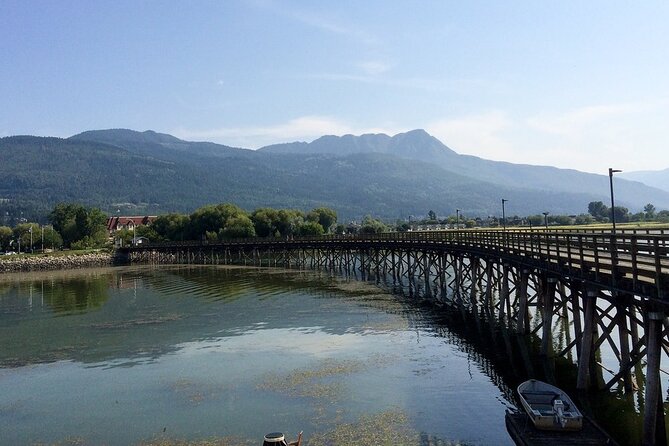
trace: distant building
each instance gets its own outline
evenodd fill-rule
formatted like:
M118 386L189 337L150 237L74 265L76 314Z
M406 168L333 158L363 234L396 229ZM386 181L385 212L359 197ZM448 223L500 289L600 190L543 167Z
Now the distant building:
M450 229L454 229L455 225L450 225L446 223L437 223L433 224L411 224L411 231L438 231ZM461 226L465 226L462 223Z
M114 216L107 219L107 229L110 235L112 235L116 232L123 229L134 230L138 226L149 226L158 216Z

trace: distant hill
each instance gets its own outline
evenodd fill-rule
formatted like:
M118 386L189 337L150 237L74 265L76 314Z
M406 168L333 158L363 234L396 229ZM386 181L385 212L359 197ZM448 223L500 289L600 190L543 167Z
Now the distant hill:
M665 170L653 171L642 171L624 172L617 174L618 177L640 182L663 190L669 192L669 169L663 169Z
M543 212L576 214L586 212L589 201L608 201L608 177L546 167L522 166L459 155L428 134L420 130L394 136L372 135L320 138L312 143L283 144L254 151L205 142L189 142L164 134L117 129L85 132L67 139L24 136L0 138L0 211L11 208L45 214L59 201L73 201L100 207L107 212L142 213L189 212L205 204L231 202L249 210L264 206L307 209L320 206L333 207L344 221L370 214L389 219L425 214L432 209L439 215L451 215L457 207L466 216L500 215L500 198L508 199L507 214L527 215ZM621 179L616 182L616 197L619 204L638 209L650 201L659 209L669 209L669 193ZM553 188L536 186L538 182L558 182L559 177L572 184L556 184ZM475 166L490 171L489 178L475 171Z
M98 142L123 148L135 154L161 159L176 161L183 161L184 159L239 156L246 152L251 152L250 150L230 147L209 142L191 142L181 140L171 135L159 133L149 130L141 132L125 129L111 129L109 130L98 130L88 131L72 136L69 140Z
M458 154L435 138L423 130L415 130L390 137L383 134L371 134L359 136L347 135L341 137L333 136L325 136L308 143L301 142L268 146L258 150L276 153L298 153L307 154L320 153L343 154L366 153L370 152L391 154L403 158L422 161L437 165L447 171L486 182L525 189L582 194L598 197L598 200L606 201L608 194L608 176L592 174L569 169L561 169L553 167L518 164L487 160L473 156ZM658 207L669 208L669 196L667 191L648 186L637 181L617 181L616 190L616 197L620 204L635 209L643 208L643 203L653 203Z

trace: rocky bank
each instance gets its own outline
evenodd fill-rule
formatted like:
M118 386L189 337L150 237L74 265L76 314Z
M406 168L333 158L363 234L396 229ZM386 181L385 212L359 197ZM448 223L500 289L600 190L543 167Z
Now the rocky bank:
M8 256L0 257L0 273L37 271L52 270L62 270L88 267L109 266L117 264L117 257L112 253L93 253L77 255L49 256Z

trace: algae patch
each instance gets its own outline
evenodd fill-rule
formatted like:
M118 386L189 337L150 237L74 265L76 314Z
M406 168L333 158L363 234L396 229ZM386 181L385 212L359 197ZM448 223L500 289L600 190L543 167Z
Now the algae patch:
M342 391L342 385L335 381L336 377L348 375L363 370L366 365L362 361L354 360L335 360L329 359L321 362L316 368L295 370L287 375L268 374L262 382L257 385L257 389L274 391L288 396L295 397L326 398L334 401Z
M161 436L150 440L140 442L137 446L251 446L256 443L250 441L234 437L216 437L207 439L193 440L174 439Z
M421 446L420 434L410 427L408 416L400 410L391 410L375 415L363 415L356 422L347 424L340 424L330 431L315 434L307 441L307 446L326 446L345 445L368 446L391 445Z

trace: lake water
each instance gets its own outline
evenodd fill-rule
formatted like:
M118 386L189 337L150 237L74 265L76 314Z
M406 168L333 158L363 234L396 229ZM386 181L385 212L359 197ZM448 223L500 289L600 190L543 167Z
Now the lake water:
M513 445L504 424L504 411L515 404L508 399L510 392L495 371L450 330L435 322L433 309L419 306L367 283L312 272L226 267L127 267L0 277L0 445L56 444L61 445L174 445L179 444L260 445L266 432L283 431L290 440L303 429L307 446L338 444L375 445L391 440L388 444L421 445Z

